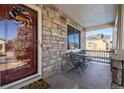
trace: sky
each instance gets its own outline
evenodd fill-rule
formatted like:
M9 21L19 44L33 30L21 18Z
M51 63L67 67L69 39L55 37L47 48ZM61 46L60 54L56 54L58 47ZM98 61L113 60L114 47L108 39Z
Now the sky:
M77 42L78 44L79 40L79 34L71 34L73 35L69 35L69 41L72 42Z
M93 34L97 34L102 33L108 35L112 35L113 28L112 27L110 28L101 29L97 30L89 31L86 33L86 37L92 35Z
M15 21L11 20L1 20L0 23L0 38L7 40L11 40L12 39L16 36L16 32L19 25L19 23Z

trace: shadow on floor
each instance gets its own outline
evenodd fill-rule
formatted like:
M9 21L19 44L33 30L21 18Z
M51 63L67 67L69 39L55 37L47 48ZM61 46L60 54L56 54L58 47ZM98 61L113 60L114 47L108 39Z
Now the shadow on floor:
M94 62L90 62L88 65L88 66L81 74L82 76L81 77L77 74L79 73L71 72L66 72L59 74L57 74L53 76L49 77L45 79L48 84L50 84L52 89L71 89L75 88L82 89L110 89L111 87L111 76L110 65L108 64Z

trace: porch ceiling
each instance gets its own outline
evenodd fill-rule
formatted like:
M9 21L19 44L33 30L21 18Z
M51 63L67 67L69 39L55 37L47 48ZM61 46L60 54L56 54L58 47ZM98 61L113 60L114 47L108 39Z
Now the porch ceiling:
M68 15L84 27L90 27L104 24L112 22L115 20L116 9L117 5L111 4L98 4L100 5L96 4L57 4L53 5L55 6L60 10L67 14Z

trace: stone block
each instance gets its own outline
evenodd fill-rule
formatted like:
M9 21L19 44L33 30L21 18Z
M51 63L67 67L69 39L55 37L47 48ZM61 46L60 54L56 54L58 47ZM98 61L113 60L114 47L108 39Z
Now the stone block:
M52 9L51 12L48 12L48 16L49 18L53 18L54 16L54 11Z
M66 42L57 42L60 44L64 44Z
M112 68L112 82L114 82L120 85L122 85L122 71L117 69Z
M45 52L43 55L42 53L42 58L50 57L50 54L46 54L45 56Z
M50 51L50 55L53 56L57 56L57 51Z
M43 16L43 20L49 21L52 22L52 18L46 17L48 16Z
M42 12L43 16L47 16L48 14L47 9L46 11L44 8Z
M50 44L43 44L43 47L50 47Z
M47 26L47 27L51 28L52 22L51 21L43 20L43 26Z
M117 84L113 83L111 88L114 89L124 89L124 87L121 86Z
M112 60L112 66L118 69L122 69L122 61L118 60Z
M43 31L43 33L41 34L46 35L51 35L51 32L49 31Z
M54 13L54 18L60 18L60 14L56 11Z
M58 57L54 55L55 56L51 56L51 59L56 58Z
M51 40L42 40L42 43L46 44L50 44L51 42Z
M43 31L49 31L49 28L47 26L43 26Z
M52 32L52 36L58 36L60 35L56 32Z
M57 41L51 41L52 44L57 44Z
M52 58L47 59L46 60L47 56L43 62L43 66L47 66L54 65L56 63L56 59L50 59Z
M58 39L57 38L56 36L52 36L52 39L53 41Z
M54 63L53 65L50 65L43 68L43 72L48 71L53 71L55 67Z
M53 20L53 24L54 23L58 25L60 24L60 19L58 18L54 18Z
M50 64L52 64L56 63L56 59L50 59Z
M57 29L57 24L53 23L52 24L52 28Z
M42 38L44 40L51 40L51 35L43 35Z
M48 61L47 63L46 61L42 63L43 67L43 68L47 66L48 66Z

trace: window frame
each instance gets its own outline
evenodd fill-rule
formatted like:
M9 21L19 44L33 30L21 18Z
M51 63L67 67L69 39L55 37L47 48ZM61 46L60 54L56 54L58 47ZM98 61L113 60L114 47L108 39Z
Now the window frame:
M1 52L3 48L3 44L0 44L0 50Z
M81 31L75 27L69 24L67 24L67 50L76 50L81 49ZM73 29L74 37L74 49L69 49L69 29L68 31L69 27L72 29ZM79 43L78 41L79 45L78 43L79 47L80 48L76 48L75 45L75 41L76 43L75 38L75 34L78 33L79 35Z

